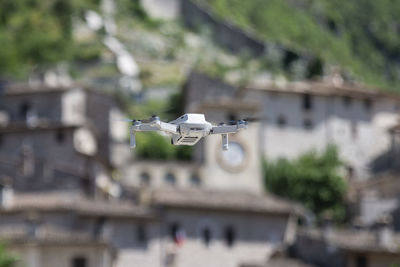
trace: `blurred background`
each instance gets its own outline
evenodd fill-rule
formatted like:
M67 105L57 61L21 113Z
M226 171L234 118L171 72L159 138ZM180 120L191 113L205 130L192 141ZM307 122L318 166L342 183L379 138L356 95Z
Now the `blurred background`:
M192 266L261 267L352 266L357 267L400 266L400 123L399 119L400 105L400 5L397 1L258 0L0 0L0 267L125 267L136 266L187 267ZM220 136L208 136L194 146L172 146L169 136L159 132L137 133L137 149L129 149L129 123L122 122L123 118L146 119L156 114L165 122L175 119L186 113L202 113L213 124L246 119L249 129L230 135L230 149L222 152Z

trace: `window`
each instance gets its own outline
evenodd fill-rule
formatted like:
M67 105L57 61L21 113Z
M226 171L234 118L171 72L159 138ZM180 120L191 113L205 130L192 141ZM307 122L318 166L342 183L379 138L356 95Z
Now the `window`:
M172 240L177 244L180 245L184 241L186 234L183 228L177 223L173 223L170 228L170 232Z
M227 117L228 121L236 121L237 119L237 118L236 114L232 113L229 113Z
M58 130L56 133L56 139L57 143L61 144L64 143L65 137L64 131L62 130Z
M303 125L305 129L310 130L313 128L313 123L311 119L307 118L303 120Z
M201 234L203 242L207 247L209 246L211 242L212 236L210 228L206 227L202 229Z
M20 106L19 110L20 116L21 119L26 120L27 120L28 115L29 111L31 108L30 104L26 102L25 102Z
M78 256L80 257L76 257L72 259L72 267L85 267L89 266L87 264L87 259L84 257Z
M144 172L143 171L140 175L140 185L143 186L149 186L150 184L150 175L148 173Z
M142 244L147 242L147 239L146 228L144 224L139 224L137 227L137 239L139 243L143 243Z
M373 103L371 99L365 99L364 102L364 107L367 111L371 110Z
M0 134L0 147L3 143L3 136L4 135Z
M303 110L310 111L308 110L312 110L312 96L308 94L304 94L303 97Z
M94 225L94 230L93 228L94 236L97 237L98 237L102 235L104 227L106 221L105 217L101 217L97 219Z
M350 178L350 180L354 178L354 176L355 172L353 167L351 166L347 166L347 175L349 180Z
M168 185L174 186L176 184L176 180L175 176L171 173L167 173L165 177L165 183Z
M0 207L3 206L4 202L4 196L3 198L4 194L4 187L1 183L0 186Z
M235 234L234 230L232 226L227 226L225 229L224 235L225 233L225 239L227 246L232 247L234 245L235 239Z
M356 265L354 266L359 267L367 267L368 265L366 256L362 255L360 255L356 257Z
M343 105L346 107L350 107L352 104L352 98L348 97L349 96L344 96L343 99Z
M282 128L286 126L287 122L286 117L283 115L279 115L277 119L277 124L279 128Z
M178 231L180 227L181 226L177 223L173 223L170 228L170 232L171 238L175 241L177 234Z
M193 174L190 179L190 184L195 187L196 187L200 186L201 182L200 178L197 174Z

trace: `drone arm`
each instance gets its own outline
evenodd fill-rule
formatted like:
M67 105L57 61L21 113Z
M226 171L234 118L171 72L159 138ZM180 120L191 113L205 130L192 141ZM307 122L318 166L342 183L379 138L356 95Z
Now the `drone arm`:
M210 134L227 134L239 132L237 131L242 128L239 128L240 125L222 125L220 126L216 126L212 127Z
M172 124L159 121L158 122L150 123L137 123L132 126L132 130L135 131L163 131L174 134L177 134L177 126L173 124Z

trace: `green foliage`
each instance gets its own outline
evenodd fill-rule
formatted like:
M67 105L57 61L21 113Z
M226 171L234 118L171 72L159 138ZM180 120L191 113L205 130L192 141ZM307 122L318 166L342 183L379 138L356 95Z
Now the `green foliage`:
M168 143L167 139L159 134L155 132L148 132L144 133L136 133L136 141L137 145L136 150L136 154L139 158L144 159L166 160L174 158L174 150L172 145Z
M12 255L11 255L7 252L5 247L4 244L0 244L0 267L12 267L16 266L17 262L17 258Z
M23 71L28 71L38 66L44 67L60 61L70 60L72 58L75 44L72 38L72 20L73 16L81 16L84 10L90 7L95 8L97 4L95 0L88 0L84 1L74 0L48 0L44 1L36 0L2 0L0 3L0 39L2 46L0 53L0 74L17 74L21 75Z
M170 144L170 137L165 137L155 132L148 132L144 133L140 132L136 134L136 140L137 146L135 150L136 156L141 159L162 160L175 160L190 161L192 158L192 147L184 146L174 146Z
M339 169L342 164L339 158L335 147L331 146L320 154L314 151L307 153L292 161L284 159L280 159L275 162L265 162L264 164L266 189L276 194L302 203L319 217L325 213L329 213L337 220L343 220L345 216L345 209L343 203L344 196L346 192L346 185L344 180L339 173Z
M397 63L400 56L400 38L398 26L398 15L400 11L400 2L389 0L378 1L372 0L349 1L343 0L334 1L326 0L287 1L275 0L254 0L250 1L234 0L197 0L209 3L212 10L225 19L229 20L242 27L257 33L261 37L267 40L278 42L296 50L313 53L327 62L338 65L362 81L375 85L395 86L400 84L400 68Z

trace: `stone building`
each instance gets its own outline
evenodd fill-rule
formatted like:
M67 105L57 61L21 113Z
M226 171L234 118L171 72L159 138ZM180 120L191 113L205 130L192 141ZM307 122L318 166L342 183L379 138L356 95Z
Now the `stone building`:
M304 261L323 267L347 266L350 267L372 267L395 266L400 263L399 236L388 229L381 229L373 231L335 230L332 229L318 230L303 229L299 231L292 253Z
M0 215L0 239L7 241L9 248L21 256L20 265L31 267L70 266L74 267L109 266L125 267L134 265L141 266L239 266L249 261L266 262L276 249L284 247L293 242L296 229L296 218L304 212L298 205L268 194L262 194L262 179L257 141L258 126L251 126L247 132L231 136L231 151L242 152L239 158L234 154L222 154L220 137L211 137L204 141L192 163L137 161L127 164L128 146L126 138L127 131L125 123L113 123L121 114L118 105L112 97L93 90L80 87L31 87L27 85L11 85L6 87L0 102ZM240 107L244 114L259 110L253 103L232 103L222 105L206 103L207 117L213 120L224 119L219 115L221 109L230 108L232 104Z
M250 117L259 119L258 134L256 138L260 152L266 159L276 159L282 157L293 158L313 149L320 150L333 143L338 147L340 155L345 161L347 168L347 173L350 179L359 180L365 179L390 168L391 137L387 130L397 124L400 101L398 95L369 90L357 85L349 85L337 80L326 81L296 82L280 84L273 82L250 85L238 88L203 74L192 73L187 81L185 88L185 103L187 112L203 111L216 104L220 106L226 103L227 108L219 113L219 121ZM236 102L245 103L255 103L251 106L259 105L259 111L254 110L243 113L242 105L238 109Z
M101 186L111 182L110 171L113 167L121 165L129 154L125 146L126 125L114 123L114 118L120 118L121 112L114 99L104 94L91 90L78 87L49 87L45 86L33 87L25 84L21 85L16 84L5 87L3 96L0 101L0 112L3 118L0 127L0 166L2 183L12 182L12 187L18 191L41 191L52 190L67 191L82 190L87 194L94 194L102 191ZM119 190L117 184L113 184L115 193Z

